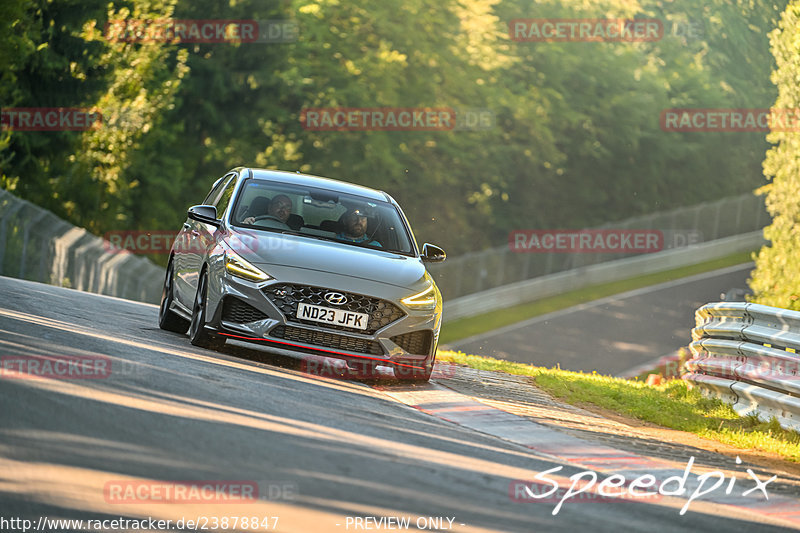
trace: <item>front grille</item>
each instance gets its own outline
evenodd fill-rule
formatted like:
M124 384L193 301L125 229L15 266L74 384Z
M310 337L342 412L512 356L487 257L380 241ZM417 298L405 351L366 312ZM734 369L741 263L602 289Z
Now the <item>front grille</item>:
M383 350L377 342L364 339L354 338L336 334L288 326L279 326L270 331L270 336L286 340L301 342L307 344L353 352L375 355L384 355Z
M404 312L390 302L380 299L352 293L343 292L325 288L301 285L283 284L268 287L263 290L266 295L284 314L290 320L319 327L368 334L373 334L379 329L398 320L404 316ZM368 314L369 318L366 330L299 319L297 317L297 309L300 302ZM328 292L338 292L347 296L347 302L342 305L332 305L323 298Z
M235 297L227 296L224 301L222 319L226 321L238 323L245 323L267 319L268 317L266 314Z
M432 332L429 330L422 330L391 337L390 340L405 350L406 352L417 355L428 355L430 348L432 336Z

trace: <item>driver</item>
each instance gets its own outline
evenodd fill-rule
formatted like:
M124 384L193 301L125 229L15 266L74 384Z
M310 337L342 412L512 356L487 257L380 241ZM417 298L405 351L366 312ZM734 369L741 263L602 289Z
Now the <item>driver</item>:
M336 235L337 238L348 242L369 244L368 245L381 247L380 243L372 239L366 235L368 221L366 212L358 207L347 211L342 220L344 227L344 231Z
M252 224L259 218L266 216L277 220L284 224L286 224L293 207L291 199L285 195L281 194L274 197L270 203L267 214L260 217L250 216L244 219L243 223L248 224Z

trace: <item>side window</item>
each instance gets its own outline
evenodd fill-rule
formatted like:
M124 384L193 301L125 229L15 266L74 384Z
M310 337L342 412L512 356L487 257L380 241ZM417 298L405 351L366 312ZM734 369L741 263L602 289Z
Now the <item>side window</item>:
M216 182L214 186L205 199L203 203L205 205L216 205L219 198L221 192L230 179L235 174L228 174Z
M205 205L213 205L212 199L218 196L219 192L225 181L224 179L220 179L218 182L217 181L201 204Z
M222 218L223 214L227 208L232 196L234 189L236 185L237 181L233 176L228 182L220 197L217 201L216 205L218 218Z

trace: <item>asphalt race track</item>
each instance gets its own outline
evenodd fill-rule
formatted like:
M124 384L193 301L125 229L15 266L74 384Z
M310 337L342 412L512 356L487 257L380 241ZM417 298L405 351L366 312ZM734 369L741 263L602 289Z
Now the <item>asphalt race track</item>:
M485 355L549 368L558 365L563 369L578 371L596 371L603 374L618 375L632 368L671 354L691 341L690 331L694 324L694 311L706 303L720 300L720 294L732 288L747 288L746 281L752 269L752 262L617 295L542 316L481 335L451 343L449 347L471 354Z
M259 531L362 531L375 522L356 522L355 518L406 516L453 531L616 531L785 531L755 515L710 503L693 505L685 516L677 515L682 502L598 502L567 505L554 517L552 504L520 504L509 499L509 483L563 465L562 477L582 470L522 446L415 410L395 399L392 390L411 398L437 385L413 386L385 384L381 386L316 377L300 371L297 360L273 357L258 350L235 345L216 353L192 347L186 337L157 329L157 307L40 284L0 277L0 357L47 359L60 356L98 357L111 363L110 371L91 379L10 377L5 368L0 379L0 515L32 520L66 518L99 520L129 518L228 520L237 516L278 517ZM213 501L166 503L150 492L132 501L115 499L114 486L154 486L156 479L160 484L191 481L256 486L258 499L232 503L219 494ZM245 531L253 528L218 527L205 530Z

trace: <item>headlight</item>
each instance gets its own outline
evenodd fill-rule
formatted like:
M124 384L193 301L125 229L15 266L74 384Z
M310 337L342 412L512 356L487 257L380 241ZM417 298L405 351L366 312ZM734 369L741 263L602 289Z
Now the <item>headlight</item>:
M228 273L238 277L257 282L261 281L265 281L273 278L232 251L225 251L225 267Z
M402 299L401 302L410 308L424 310L431 310L435 309L437 301L435 287L431 285L421 292Z

